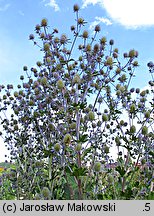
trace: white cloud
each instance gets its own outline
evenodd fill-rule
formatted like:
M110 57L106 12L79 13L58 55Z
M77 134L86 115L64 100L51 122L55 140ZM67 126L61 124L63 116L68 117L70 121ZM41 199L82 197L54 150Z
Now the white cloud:
M22 13L24 12L20 10L18 11L19 15L24 16L26 14Z
M102 0L82 0L83 2L82 8L84 8L88 6L89 4L93 4L94 5L99 3L102 4Z
M99 23L103 23L107 25L108 27L108 25L112 25L112 23L109 19L102 17L95 17L95 21L93 21L90 25L90 29L94 29L96 25L101 24Z
M83 1L83 8L87 7L89 4L93 4L94 5L98 4L106 10L110 18L116 22L128 28L132 28L134 29L140 27L145 27L154 25L154 15L153 11L154 7L154 1L152 0L134 0L108 0L87 0Z
M49 6L54 8L55 11L60 11L60 9L58 5L55 0L50 0L49 3L46 3L45 6ZM42 1L45 2L45 0Z
M0 6L0 11L6 11L10 6L10 4L5 4L4 6Z

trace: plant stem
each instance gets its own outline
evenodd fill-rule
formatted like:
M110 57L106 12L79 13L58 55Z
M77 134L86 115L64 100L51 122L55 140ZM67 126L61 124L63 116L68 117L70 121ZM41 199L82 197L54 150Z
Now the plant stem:
M48 159L49 171L49 189L51 189L51 185L52 171L52 166L51 168L52 160L52 156L50 155Z

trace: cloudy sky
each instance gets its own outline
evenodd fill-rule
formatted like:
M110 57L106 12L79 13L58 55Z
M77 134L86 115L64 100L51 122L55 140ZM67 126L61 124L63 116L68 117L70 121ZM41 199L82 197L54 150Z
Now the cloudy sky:
M16 0L0 0L0 84L12 83L16 85L19 81L19 76L23 74L22 69L25 64L30 67L34 66L37 60L41 60L41 55L39 49L33 46L32 42L28 40L29 34L34 33L35 25L40 23L42 18L47 18L51 29L58 28L60 33L66 33L69 38L70 26L76 22L74 20L75 16L72 9L74 4L78 3L81 9L80 14L88 23L86 27L92 35L92 33L95 25L100 23L102 31L98 34L101 36L105 36L109 39L114 39L115 43L115 47L118 47L121 54L132 49L136 49L139 53L139 57L138 59L140 66L137 70L134 85L142 88L147 85L147 81L151 78L148 73L147 62L154 59L154 1L152 0L75 0ZM3 160L4 151L0 151L0 161ZM0 149L3 143L0 139L1 143Z

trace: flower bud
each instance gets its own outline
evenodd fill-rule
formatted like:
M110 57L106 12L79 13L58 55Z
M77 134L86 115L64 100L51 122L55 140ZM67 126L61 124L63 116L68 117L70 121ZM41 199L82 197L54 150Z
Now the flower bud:
M73 79L73 84L80 84L81 80L79 75L77 74L76 74Z
M51 131L55 129L55 127L51 122L48 126Z
M94 170L95 172L99 172L101 169L101 163L100 162L96 162L94 165Z
M146 162L146 159L145 158L141 158L141 163L143 166Z
M77 151L80 151L82 147L81 143L78 143L75 147L76 152Z
M17 129L19 129L17 124L15 125L14 126L14 130L17 131L19 130Z
M105 114L103 114L102 117L103 122L107 122L108 120L108 116Z
M145 113L145 118L149 118L150 116L150 112L148 111L146 112Z
M79 10L80 9L78 4L75 4L73 7L74 12L78 12Z
M132 63L134 67L135 67L139 66L138 61L135 61Z
M113 61L112 57L108 57L106 61L106 65L111 66L113 65Z
M50 63L51 62L51 58L49 57L47 57L46 60L47 63Z
M151 68L154 66L154 64L151 60L150 62L148 62L147 66Z
M79 61L82 61L83 60L82 56L79 56Z
M104 147L104 151L107 155L110 151L109 150L109 147L107 146Z
M134 113L136 109L135 103L134 105L133 103L130 107L130 113Z
M54 150L57 152L59 152L61 148L60 144L58 143L57 142L54 146Z
M136 92L137 94L140 93L140 89L138 88L136 88Z
M33 100L30 100L29 102L29 106L34 106L34 104L35 104Z
M89 38L87 37L89 36L88 31L85 30L82 35L83 38L85 39Z
M71 27L71 31L75 31L75 26L73 24Z
M97 126L100 127L101 127L102 123L100 120L97 122Z
M96 123L93 122L92 124L92 128L96 128L97 124L96 126Z
M134 134L136 132L136 128L133 124L130 128L130 133Z
M135 88L131 88L130 91L132 94L135 90Z
M136 56L136 52L133 48L132 50L130 50L128 55L129 55L130 58L132 58Z
M149 83L149 84L152 88L154 85L154 81L150 80Z
M45 18L41 20L41 25L42 27L46 27L48 24L47 18L46 20Z
M146 102L148 100L144 97L142 98L140 98L140 102L142 103ZM143 108L143 103L142 105Z
M124 58L128 58L128 54L126 53L123 54Z
M110 183L112 183L114 179L112 175L110 174L108 174L107 181Z
M94 112L90 111L88 114L88 118L91 122L92 121L95 119L95 115Z
M23 69L25 71L29 70L28 69L27 66L24 66Z
M64 84L62 80L58 80L57 83L57 88L59 89L63 89L64 88Z
M120 89L119 89L122 93L126 91L124 90L126 90L124 86L120 86Z
M79 44L78 49L81 50L85 47L81 44Z
M119 90L121 86L120 84L117 84L116 87L117 90Z
M127 79L126 75L124 74L122 74L120 78L117 80L120 80L121 83L124 83Z
M78 18L77 22L78 22L79 25L83 25L84 23L84 19L82 18Z
M45 43L44 46L44 51L49 51L50 49L50 44L49 43Z
M66 35L64 34L62 34L60 38L60 43L62 44L66 44L67 40L68 40Z
M100 32L101 30L100 25L99 24L95 26L95 32Z
M97 53L98 53L99 49L100 49L99 44L95 44L94 47L94 52Z
M32 34L29 35L29 40L34 40L34 35Z
M54 38L54 43L57 43L55 44L59 43L60 39L57 37Z
M103 98L101 97L98 98L98 103L102 103L103 102Z
M118 54L118 50L119 51L117 47L116 49L115 47L114 52Z
M64 137L63 141L65 145L69 145L71 142L72 138L70 134L66 134Z
M109 42L110 45L113 45L114 44L114 40L112 38Z
M148 131L148 127L147 126L143 126L142 129L142 133L143 135L147 135Z
M142 91L140 94L140 96L144 97L146 95L146 91Z
M40 82L44 87L47 83L47 79L48 78L44 77L40 80Z
M106 37L102 37L100 40L100 44L105 45L107 41Z
M40 35L40 38L43 39L45 38L45 33L43 31Z
M91 50L91 45L89 44L87 44L86 49L87 52L90 52Z
M38 23L35 27L36 32L37 31L40 31L41 28L39 24Z
M19 97L17 96L19 95L17 91L15 91L14 94L15 97Z
M115 52L114 51L113 56L114 58L118 58L118 54Z
M41 61L37 61L36 63L38 67L41 67L42 66L42 62Z
M121 126L125 125L124 124L124 120L121 120L120 123Z
M76 123L74 121L72 124L71 122L70 128L72 129L76 129Z
M119 138L120 137L116 136L115 141L117 146L120 146L121 143Z
M50 194L50 192L48 188L46 187L44 187L42 191L42 194L44 198L48 198Z

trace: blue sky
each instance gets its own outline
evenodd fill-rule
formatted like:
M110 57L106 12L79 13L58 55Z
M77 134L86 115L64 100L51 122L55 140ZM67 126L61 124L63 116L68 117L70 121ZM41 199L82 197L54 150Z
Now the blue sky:
M102 30L99 36L105 35L109 39L115 39L115 47L118 47L121 54L126 51L128 51L133 48L139 51L139 62L140 66L138 69L136 74L137 78L136 80L140 80L137 85L144 86L150 77L148 73L148 69L146 66L147 62L154 59L154 16L151 10L154 6L154 2L151 0L142 1L124 0L75 0L77 1L71 0L68 1L64 0L13 0L0 0L0 83L16 83L19 81L19 77L22 73L22 68L25 64L31 67L35 65L36 61L41 59L41 55L38 48L33 46L32 42L28 40L29 33L34 33L35 24L39 24L42 18L47 18L52 31L53 27L57 27L61 33L67 33L68 37L70 33L69 28L74 22L75 15L74 14L72 8L75 3L79 4L81 8L80 14L84 17L87 22L87 29L92 32L92 26L98 23L100 24Z
M70 26L75 23L75 16L72 9L74 4L77 3L81 8L80 15L88 22L87 28L92 34L93 28L96 24L101 24L101 32L99 36L105 36L109 39L114 39L115 43L115 47L119 48L119 53L124 54L122 53L134 49L139 51L139 57L138 59L140 66L137 70L134 85L142 88L147 85L147 82L150 78L147 66L147 62L154 59L154 15L153 11L154 7L154 0L100 0L41 0L0 0L0 84L17 84L20 82L19 78L23 73L22 69L25 64L30 68L34 66L37 60L41 60L41 55L39 49L33 46L32 42L28 40L29 34L34 33L35 25L40 23L42 18L48 18L50 29L58 28L60 33L66 33L69 38L70 32ZM3 156L0 153L0 162Z

